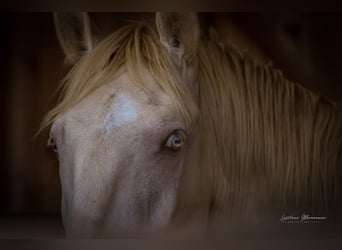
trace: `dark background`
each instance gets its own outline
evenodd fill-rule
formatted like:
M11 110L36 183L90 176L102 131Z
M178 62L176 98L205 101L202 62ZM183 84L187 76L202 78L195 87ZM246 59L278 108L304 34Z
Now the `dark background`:
M6 216L31 215L59 215L60 207L60 187L57 161L53 152L46 148L47 130L35 138L34 136L45 113L55 105L58 95L55 91L59 83L69 68L63 64L64 57L56 38L51 13L0 13L0 112L1 116L0 131L0 215ZM337 13L200 13L202 22L214 26L224 43L230 43L242 50L248 50L252 58L261 63L270 63L283 71L287 78L300 83L307 88L320 95L324 95L338 102L342 102L342 15ZM121 13L117 14L103 13L91 13L100 34L104 37L120 25L119 19L140 17L139 13Z

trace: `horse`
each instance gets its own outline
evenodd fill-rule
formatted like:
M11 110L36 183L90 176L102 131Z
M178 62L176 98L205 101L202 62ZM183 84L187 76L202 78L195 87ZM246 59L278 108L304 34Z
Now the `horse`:
M55 23L58 37L68 62L73 67L62 82L60 103L46 115L41 128L51 127L48 145L57 153L62 189L62 218L67 237L128 237L156 235L172 232L182 232L183 227L197 235L220 230L232 233L240 224L244 228L269 229L268 225L280 225L304 214L312 220L328 221L336 225L342 205L341 188L342 116L340 104L316 95L299 85L286 79L281 72L269 65L260 65L234 48L221 43L214 29L202 30L196 13L156 13L154 20L129 21L106 38L100 41L94 34L89 16L85 13L73 14L55 13Z

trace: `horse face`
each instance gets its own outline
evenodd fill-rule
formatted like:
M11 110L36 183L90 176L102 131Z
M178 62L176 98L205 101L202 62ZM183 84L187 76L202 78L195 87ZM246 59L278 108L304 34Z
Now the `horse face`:
M51 130L51 136L58 154L63 197L62 202L62 212L63 222L68 236L119 236L134 235L139 232L147 232L151 229L160 228L168 224L176 204L176 196L181 174L189 144L189 136L185 128L185 124L173 105L169 97L156 87L153 90L157 99L152 99L140 89L131 82L127 74L123 74L110 83L99 88L55 121Z
M156 231L169 225L177 205L180 183L188 183L180 180L183 170L190 158L191 139L185 125L184 119L169 96L161 88L148 71L143 72L145 87L149 90L148 94L132 82L128 73L120 71L121 75L94 91L67 111L54 120L51 130L51 142L58 153L62 190L62 216L67 236L93 237L132 236ZM197 18L194 14L157 13L156 18L156 25L160 40L153 44L160 42L175 66L177 76L196 97L197 87L195 80L197 67L195 56L199 34ZM88 17L85 13L77 14L60 13L55 15L55 23L59 40L69 63L76 63L83 55L93 51L95 42ZM194 100L185 100L189 105L192 119L196 117L197 109ZM163 56L158 54L153 57Z

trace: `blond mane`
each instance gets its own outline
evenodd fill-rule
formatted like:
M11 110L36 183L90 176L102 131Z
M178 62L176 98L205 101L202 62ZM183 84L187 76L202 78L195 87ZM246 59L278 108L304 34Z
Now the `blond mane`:
M201 41L198 53L198 61L199 104L200 114L198 135L201 147L199 164L196 169L205 180L207 192L211 197L210 212L215 213L225 213L231 216L272 212L269 208L278 209L291 208L314 211L329 211L341 208L341 186L339 182L342 176L341 162L342 142L342 130L341 107L337 104L317 96L299 85L286 80L279 71L267 66L260 66L246 58L234 49L222 47L211 34L211 39ZM46 115L42 127L47 127L57 118L96 89L116 77L123 69L127 70L135 83L145 89L143 69L148 69L162 89L172 98L188 125L192 122L187 102L191 99L187 89L182 85L170 60L160 44L158 35L154 25L142 23L133 23L122 27L102 42L90 53L84 56L73 68L63 82L61 102ZM199 190L193 190L192 195Z
M207 159L203 168L212 168L213 203L211 207L211 212L245 216L259 214L269 215L276 211L278 218L280 212L299 213L305 212L332 214L341 209L342 191L340 183L342 175L342 109L339 105L316 95L297 84L286 80L281 72L268 66L260 66L231 47L224 48L216 41L214 33L210 41L203 41L199 50L199 71L198 78L200 89L201 131L206 131L203 145L217 145L213 147L207 147Z

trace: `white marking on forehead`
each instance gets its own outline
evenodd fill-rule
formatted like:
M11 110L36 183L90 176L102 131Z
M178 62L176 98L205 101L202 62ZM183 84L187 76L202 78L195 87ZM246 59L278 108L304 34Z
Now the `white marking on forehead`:
M129 96L125 94L119 94L114 98L114 102L111 104L109 112L106 116L103 123L102 128L105 134L108 134L112 129L126 124L134 121L137 117L138 116L135 104L134 104Z

